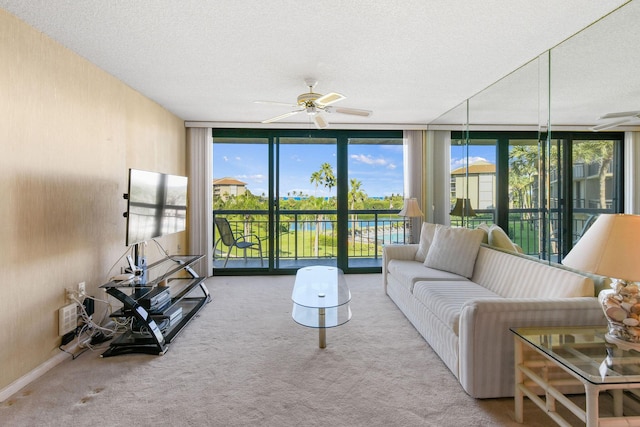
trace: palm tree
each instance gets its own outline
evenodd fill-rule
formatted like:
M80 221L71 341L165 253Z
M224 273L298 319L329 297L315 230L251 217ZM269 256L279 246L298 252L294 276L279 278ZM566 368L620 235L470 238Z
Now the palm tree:
M364 202L367 197L366 193L362 190L361 191L362 182L354 178L353 177L350 181L351 187L348 194L348 198L350 202L350 206L351 210L355 210L356 204L358 202ZM352 228L351 226L352 241L355 242L356 224L357 218L357 214L354 213L352 216Z
M329 195L331 195L331 190L336 184L336 178L332 166L326 162L321 165L321 171L322 181L323 185L329 189Z
M537 145L514 145L509 152L509 184L513 208L521 208L526 209L532 207L532 198L531 191L534 180L534 176L537 174L539 157Z
M584 141L573 145L573 151L574 163L581 161L587 164L599 163L599 169L598 173L599 181L599 208L606 209L607 205L606 198L606 179L608 170L613 158L613 141Z
M323 182L322 170L320 170L312 173L310 179L310 183L315 184L314 195L315 197L317 190L318 186Z
M331 190L336 184L336 178L332 167L327 161L321 165L319 170L312 173L310 178L310 182L315 184L315 192L319 184L320 184L329 189L329 194L331 194ZM315 216L316 225L315 230L315 237L314 248L315 256L319 257L319 241L320 229L323 223L324 217L321 213ZM316 209L322 209L324 202L322 198L316 201L317 205Z

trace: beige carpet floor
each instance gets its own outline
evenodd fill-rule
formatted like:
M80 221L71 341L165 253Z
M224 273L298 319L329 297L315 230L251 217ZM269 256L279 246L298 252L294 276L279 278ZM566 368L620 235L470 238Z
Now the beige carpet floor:
M81 425L126 426L321 426L521 426L513 420L513 399L476 400L466 394L455 378L382 290L380 274L370 275L346 275L352 294L352 321L327 331L327 349L319 349L317 330L298 325L291 318L291 293L295 276L259 277L214 277L206 280L213 299L174 341L164 356L154 356L135 354L100 359L101 351L89 352L56 367L0 405L0 426L58 426ZM527 401L524 426L554 426L550 418Z

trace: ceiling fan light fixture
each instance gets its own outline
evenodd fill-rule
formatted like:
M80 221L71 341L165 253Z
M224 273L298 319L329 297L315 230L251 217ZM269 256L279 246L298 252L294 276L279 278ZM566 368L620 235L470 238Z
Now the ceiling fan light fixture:
M297 104L292 106L299 109L263 121L260 123L271 123L301 112L306 112L309 118L309 121L313 120L318 129L323 129L329 127L329 123L321 113L331 113L333 112L364 117L369 117L373 111L360 109L344 108L334 108L332 104L347 98L343 95L335 92L331 92L323 95L313 92L313 89L317 83L316 79L306 78L305 82L309 88L308 92L301 94L297 97ZM278 102L266 101L253 101L256 103L290 106L290 104Z

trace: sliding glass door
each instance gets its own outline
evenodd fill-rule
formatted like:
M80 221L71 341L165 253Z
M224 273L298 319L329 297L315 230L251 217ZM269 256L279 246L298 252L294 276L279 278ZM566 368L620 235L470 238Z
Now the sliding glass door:
M214 241L219 244L214 249L214 270L218 274L252 272L293 272L306 265L338 266L344 270L380 271L382 244L404 242L403 218L397 216L403 202L402 133L398 131L256 130L214 129L213 134L213 191ZM229 222L236 239L241 237L241 244L227 246L218 225L222 217Z
M470 132L468 139L459 132L452 135L451 154L451 192L453 209L456 200L468 198L470 211L461 213L452 209L451 224L475 228L480 222L495 223L505 230L513 241L522 247L524 253L559 263L600 213L623 212L622 154L622 133L555 133L548 139L545 133L539 138L535 132ZM488 184L493 179L495 186Z
M398 216L398 212L403 206L404 201L403 190L404 171L403 160L403 142L401 138L355 138L348 138L347 182L346 183L348 216L347 221L347 244L348 266L352 268L374 268L380 266L383 245L408 242L409 235L405 233L405 218Z
M276 173L274 182L275 190L274 204L275 208L274 225L277 232L275 238L276 247L274 263L274 269L296 269L309 265L321 265L336 266L338 253L337 236L337 140L333 138L311 137L292 137L276 137Z
M230 137L215 137L213 147L213 162L214 178L212 184L212 208L214 213L213 236L214 246L212 251L214 269L267 269L272 246L270 220L270 153L271 147L269 138L238 136Z

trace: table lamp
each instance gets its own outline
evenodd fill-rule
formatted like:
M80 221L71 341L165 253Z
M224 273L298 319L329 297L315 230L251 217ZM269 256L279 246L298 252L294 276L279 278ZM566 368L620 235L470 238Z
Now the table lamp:
M464 228L465 224L465 218L473 217L477 216L471 205L470 199L466 198L457 198L454 206L449 215L460 217L461 219L461 224Z
M417 202L417 198L409 198L405 199L403 209L397 214L409 219L409 228L408 226L409 234L409 243L414 243L412 229L411 218L422 217L424 216ZM406 235L406 229L405 232Z
M640 350L640 297L639 288L636 282L640 281L640 216L624 214L602 214L598 218L562 261L565 266L612 278L612 288L601 291L598 297L608 322L608 332L605 337L609 342L617 344L619 348Z
M471 205L470 199L457 198L453 209L451 210L450 215L462 217L472 217L477 216Z

